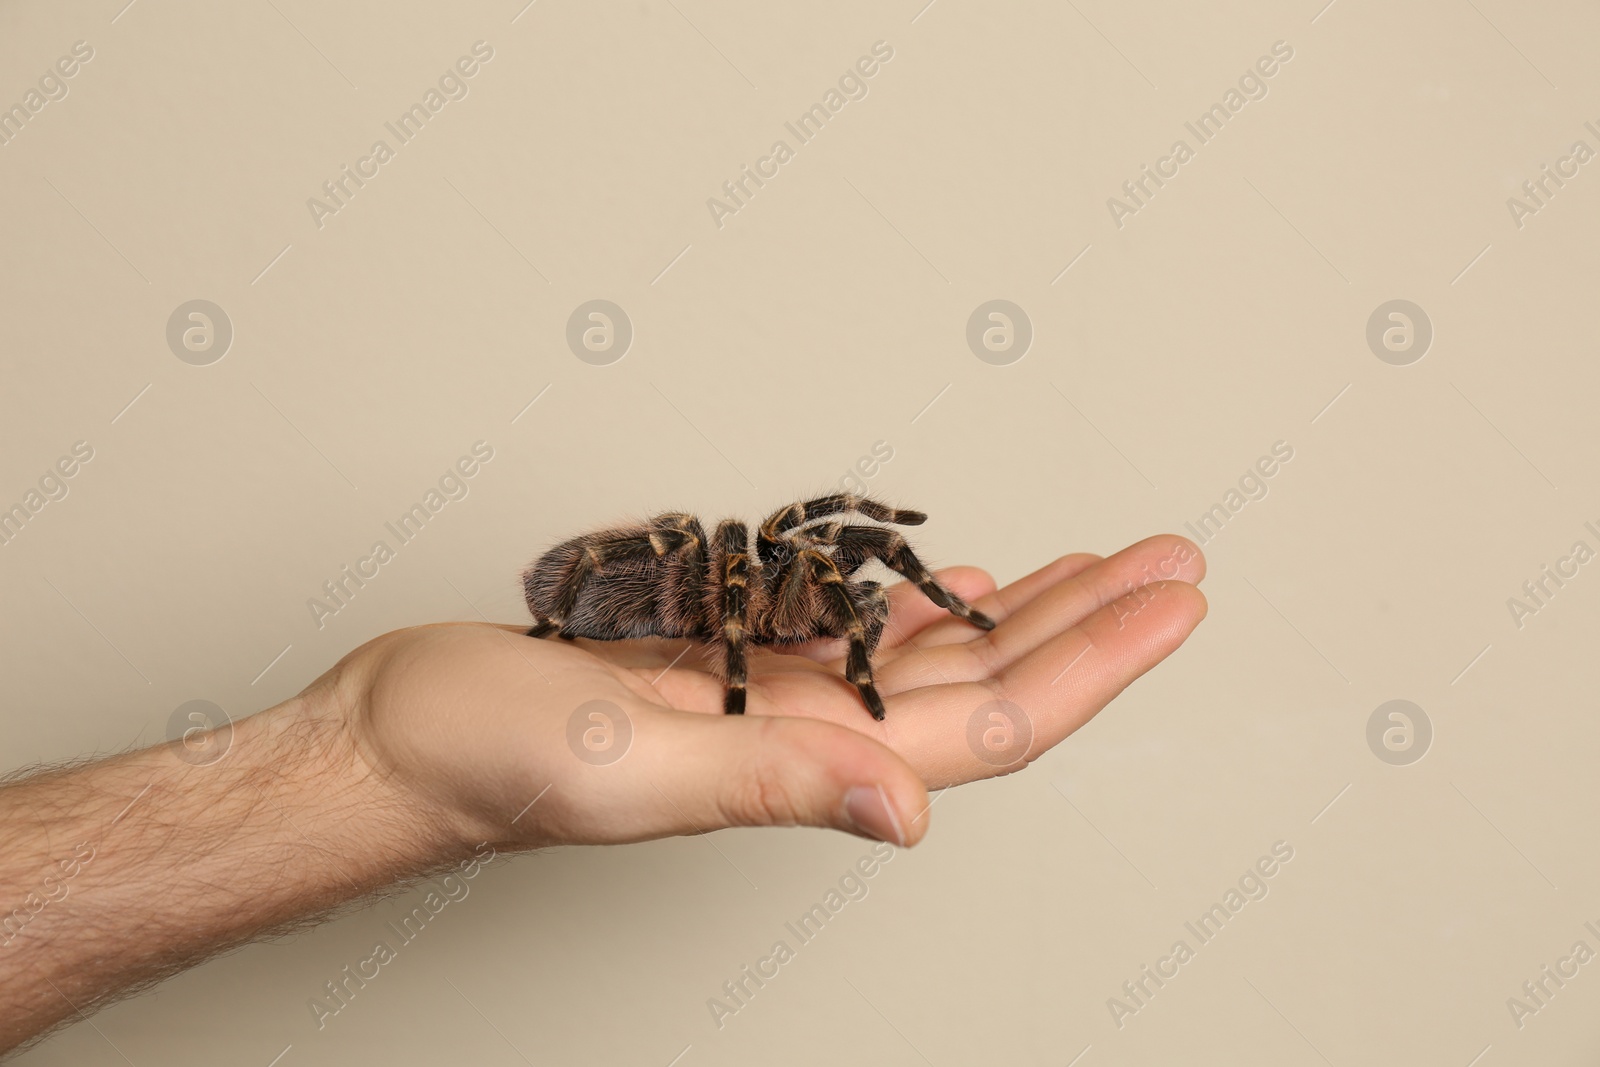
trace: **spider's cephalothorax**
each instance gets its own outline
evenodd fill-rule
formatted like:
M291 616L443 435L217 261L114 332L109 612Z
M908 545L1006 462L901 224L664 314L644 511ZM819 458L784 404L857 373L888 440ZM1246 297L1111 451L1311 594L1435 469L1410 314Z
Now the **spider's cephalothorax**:
M536 621L528 636L616 640L654 636L687 638L709 643L727 687L723 710L738 715L746 710L746 646L791 644L826 637L845 637L849 643L845 672L876 720L886 713L869 664L889 614L888 598L879 583L853 577L871 560L879 560L917 585L932 602L987 631L996 624L935 580L898 532L882 524L915 525L926 521L924 513L896 509L861 495L839 493L789 505L773 513L757 530L753 546L745 522L723 520L708 539L698 518L682 513L661 514L643 524L582 535L547 550L522 577L526 599Z

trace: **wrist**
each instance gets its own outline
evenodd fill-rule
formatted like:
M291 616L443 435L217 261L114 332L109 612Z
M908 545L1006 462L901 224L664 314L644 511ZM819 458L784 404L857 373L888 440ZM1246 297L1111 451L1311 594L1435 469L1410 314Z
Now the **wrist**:
M90 1004L158 979L226 948L278 931L442 866L468 853L425 811L363 759L346 717L318 691L298 697L206 736L171 743L83 765L41 773L0 789L0 888L13 903L0 954L0 1054L72 1014L72 1005Z
M524 762L489 740L499 731L487 729L473 702L480 695L462 683L457 673L492 672L496 664L472 658L483 655L483 628L477 624L445 624L394 631L362 645L296 698L299 717L334 720L348 764L343 774L359 781L389 810L401 813L439 862L473 856L483 843L527 848L515 825L518 813L526 809Z
M262 772L262 762L281 760L288 769L280 786L305 807L305 818L284 816L285 829L300 836L306 844L352 866L351 877L364 889L376 889L469 854L473 848L442 811L429 803L380 760L362 735L362 718L334 693L316 687L241 722L245 743L258 745L258 757L242 760L253 774Z

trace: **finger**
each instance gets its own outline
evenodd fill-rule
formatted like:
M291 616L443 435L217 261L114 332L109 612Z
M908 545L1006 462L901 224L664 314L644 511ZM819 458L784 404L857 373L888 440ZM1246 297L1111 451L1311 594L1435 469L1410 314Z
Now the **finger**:
M931 625L951 617L948 611L932 603L914 583L902 581L886 588L891 610L878 647L880 651L888 651L903 644ZM934 572L939 581L969 603L991 594L996 588L995 580L985 571L977 567L957 566ZM832 663L843 659L848 646L843 639L829 638L785 647L785 653L798 655L823 663Z
M1050 586L1070 578L1102 559L1091 552L1065 555L999 590L988 573L974 568L958 567L936 572L936 577L973 606L1001 622ZM980 631L929 600L913 583L903 582L890 588L891 614L878 649L880 653L906 648L922 648L971 641ZM798 653L825 663L843 659L845 644L838 639L801 647ZM973 576L982 575L982 582Z
M1206 615L1206 600L1198 588L1184 582L1164 582L1108 604L1071 629L1055 636L994 679L921 688L889 698L887 724L894 729L889 743L909 761L931 789L1016 771L1070 735L1138 678L1176 650ZM1005 749L982 751L972 738L984 739L989 718L985 711L1021 717Z
M901 581L888 589L891 610L879 648L885 650L893 649L914 638L932 624L951 618L949 611L933 603L914 583ZM935 571L934 575L938 582L970 604L995 593L996 583L990 573L976 567L958 566Z
M642 709L630 719L631 742L623 757L608 765L568 767L571 784L560 799L552 789L547 815L576 840L635 841L737 826L804 825L834 828L903 847L915 843L926 832L927 789L905 760L879 742L856 731L818 720L764 715L712 716L683 711Z
M970 634L965 641L945 641L918 647L937 650L921 656L903 656L884 672L886 683L903 688L940 681L973 680L1005 668L1053 636L1067 630L1107 604L1154 581L1175 580L1192 584L1204 576L1204 560L1197 546L1182 536L1162 535L1138 542L1037 594L988 633Z
M1192 584L1175 581L1154 583L1104 606L1071 630L1053 638L1003 671L996 680L1009 699L1034 705L1055 718L1062 708L1087 707L1086 711L1052 736L1051 745L1078 727L1131 682L1175 650L1203 620L1208 608L1205 596ZM1098 703L1084 698L1098 694Z
M1060 557L1036 571L1008 585L969 602L998 622L1003 621L1050 587L1076 576L1103 558L1091 553L1075 553ZM932 615L932 624L919 631L911 643L923 649L937 645L971 640L978 633L971 624L955 618L941 608Z

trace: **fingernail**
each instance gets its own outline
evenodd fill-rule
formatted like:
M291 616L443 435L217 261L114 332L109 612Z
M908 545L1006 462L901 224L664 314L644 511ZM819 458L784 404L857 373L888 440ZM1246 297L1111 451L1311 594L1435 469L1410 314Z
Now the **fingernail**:
M847 818L860 833L878 840L891 842L901 847L905 847L905 837L899 820L882 786L852 786L845 795L844 807Z

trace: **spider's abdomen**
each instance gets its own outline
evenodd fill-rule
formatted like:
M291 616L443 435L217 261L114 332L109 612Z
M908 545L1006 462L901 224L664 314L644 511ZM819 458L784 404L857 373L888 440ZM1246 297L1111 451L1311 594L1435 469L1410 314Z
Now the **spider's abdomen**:
M523 576L525 598L535 617L561 619L561 633L566 636L613 640L660 636L703 636L708 630L702 621L697 594L703 581L700 528L692 520L684 529L646 528L614 530L569 540L545 552Z

